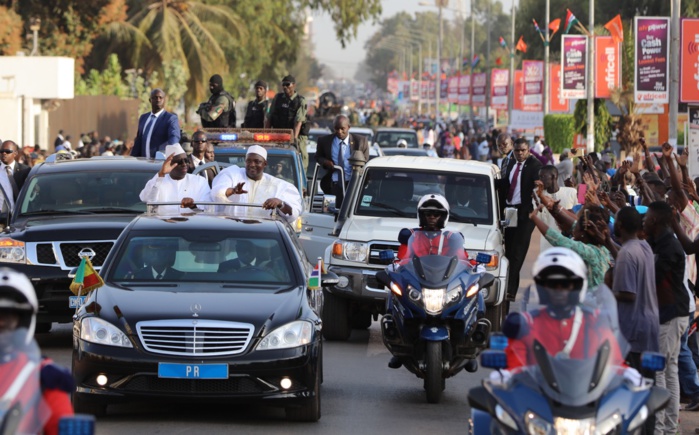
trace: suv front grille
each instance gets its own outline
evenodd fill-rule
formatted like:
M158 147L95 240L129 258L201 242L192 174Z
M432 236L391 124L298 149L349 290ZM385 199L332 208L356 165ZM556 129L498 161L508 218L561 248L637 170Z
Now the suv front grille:
M387 250L393 250L396 258L397 258L399 245L397 244L376 243L372 243L369 247L369 258L368 263L370 264L381 265L385 266L385 264L380 260L379 255L380 251Z
M57 263L55 255L53 249L52 245L48 243L37 244L37 259L39 263L44 264L55 264Z
M71 267L77 267L80 263L81 259L78 255L81 250L85 248L90 248L95 252L95 256L91 260L93 266L102 266L114 242L85 242L83 243L61 243L60 245L61 253L64 259L66 266Z
M145 349L151 352L160 354L190 356L215 356L240 354L246 349L252 337L254 330L253 325L244 323L193 319L185 320L171 320L145 321L137 324L137 330L139 338Z

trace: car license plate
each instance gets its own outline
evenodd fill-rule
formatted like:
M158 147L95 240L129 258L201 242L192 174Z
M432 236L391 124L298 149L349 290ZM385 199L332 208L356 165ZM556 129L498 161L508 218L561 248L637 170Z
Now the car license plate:
M69 299L69 308L78 308L84 304L87 296L70 296Z
M188 379L228 379L228 364L191 364L169 363L159 363L158 370L158 378L165 378Z

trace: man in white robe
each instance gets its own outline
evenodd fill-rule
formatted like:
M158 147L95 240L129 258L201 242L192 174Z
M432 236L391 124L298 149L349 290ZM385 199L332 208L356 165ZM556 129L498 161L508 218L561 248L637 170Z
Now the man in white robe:
M196 202L211 202L211 190L206 179L200 176L187 173L187 156L180 144L166 146L165 152L166 158L159 172L147 182L139 197L144 202L180 202L180 207L174 206L159 206L157 213L161 215L191 213L196 207Z
M298 190L293 184L263 172L267 164L267 152L262 146L254 145L249 147L247 151L245 168L230 166L219 173L214 179L211 192L215 202L260 204L263 208L249 207L224 207L223 213L233 216L241 216L260 217L269 216L274 209L289 222L293 222L301 213L303 209L301 197Z

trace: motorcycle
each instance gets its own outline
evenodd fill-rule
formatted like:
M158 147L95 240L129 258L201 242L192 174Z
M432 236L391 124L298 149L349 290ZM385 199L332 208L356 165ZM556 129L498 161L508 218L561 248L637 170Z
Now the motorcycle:
M504 335L494 333L490 340L490 349L481 353L481 366L498 369L478 387L472 388L467 395L471 409L470 434L640 434L648 418L666 406L669 400L669 392L653 385L653 381L643 377L635 370L624 366L624 356L630 347L619 330L615 298L607 287L602 286L575 308L577 317L570 320L580 324L577 332L571 334L561 351L547 339L540 328L537 332L525 319L537 319L546 308L536 303L526 303L521 315L511 313L503 326ZM659 353L645 352L642 356L642 369L657 371L664 369L665 357Z
M27 328L19 328L13 331L0 333L0 398L0 435L27 434L34 434L43 433L45 423L49 420L51 413L49 406L43 400L41 385L41 354L38 346L33 339L27 339ZM94 416L76 415L61 418L58 430L59 435L65 435L78 433L89 435L94 433Z
M395 269L377 273L377 280L390 290L387 300L386 314L382 317L381 324L383 342L393 356L408 370L423 379L428 403L438 403L445 386L445 379L455 375L464 369L474 373L478 367L476 358L480 351L486 347L491 325L485 317L485 301L480 291L492 285L494 278L491 274L477 271L479 262L483 264L490 262L490 256L481 254L471 263L461 251L462 256L431 255L408 258ZM452 233L454 246L463 246L463 237L457 233ZM381 253L390 260L394 251L386 251ZM408 252L412 252L413 235L408 242Z

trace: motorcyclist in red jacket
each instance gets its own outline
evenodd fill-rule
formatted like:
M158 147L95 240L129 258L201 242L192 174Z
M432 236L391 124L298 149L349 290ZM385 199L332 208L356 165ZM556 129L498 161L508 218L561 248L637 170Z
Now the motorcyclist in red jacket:
M43 433L49 435L57 434L59 420L64 416L69 416L74 414L70 399L70 394L74 386L72 375L68 370L58 366L47 358L40 358L37 347L33 341L38 303L33 286L25 275L8 268L0 268L0 347L3 357L0 361L0 372L4 381L8 378L17 379L11 374L17 370L24 371L32 367L39 371L39 385L35 386L41 389L42 403L33 410L33 419L39 419L43 426ZM27 397L33 393L26 383L19 393ZM36 355L31 351L36 349ZM31 363L35 358L36 364Z

